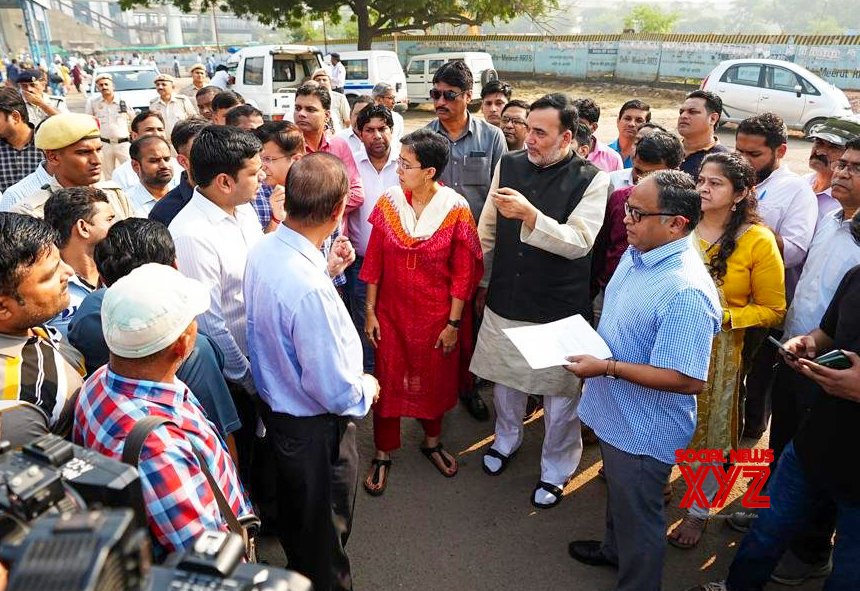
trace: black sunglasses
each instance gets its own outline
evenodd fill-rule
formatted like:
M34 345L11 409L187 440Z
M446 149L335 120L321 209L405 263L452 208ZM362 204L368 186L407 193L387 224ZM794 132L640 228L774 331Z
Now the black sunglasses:
M448 102L451 102L466 92L466 89L460 92L456 92L449 90L442 91L434 88L430 90L429 94L431 99L435 101L441 98Z

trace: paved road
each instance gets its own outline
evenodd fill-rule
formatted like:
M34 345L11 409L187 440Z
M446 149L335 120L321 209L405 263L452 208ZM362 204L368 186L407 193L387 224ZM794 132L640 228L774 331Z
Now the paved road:
M356 590L464 591L502 591L568 589L580 591L608 591L614 587L613 570L586 567L567 557L567 543L574 539L599 539L603 533L606 488L597 474L600 465L597 447L587 448L575 477L566 489L564 502L550 510L535 510L528 501L539 476L539 462L543 428L540 418L529 423L520 453L501 477L487 477L480 468L481 454L492 442L492 423L477 423L459 406L446 416L442 440L460 461L460 473L453 479L444 479L418 451L422 432L415 421L403 420L403 448L393 455L394 462L387 492L380 498L369 497L359 486L353 532L347 548L352 561ZM699 546L689 551L668 548L664 582L665 591L677 591L704 581L723 577L742 537L717 520L712 521ZM371 420L361 421L358 433L362 478L373 452ZM795 172L805 171L809 144L798 138L791 138L788 159ZM675 469L675 496L667 511L670 527L684 515L678 506L684 487ZM277 543L270 539L261 544L262 555L273 564L284 565L284 558ZM407 114L407 131L425 125L433 113L414 109ZM610 141L615 137L611 120L597 132L601 140ZM654 114L657 122L672 125L671 109ZM73 94L68 102L73 110L82 110L82 98ZM720 132L721 141L733 146L733 129ZM821 589L820 581L794 588L806 591ZM736 490L734 503L721 513L727 515L740 507ZM485 400L491 403L491 392L484 391ZM784 589L773 584L768 589Z

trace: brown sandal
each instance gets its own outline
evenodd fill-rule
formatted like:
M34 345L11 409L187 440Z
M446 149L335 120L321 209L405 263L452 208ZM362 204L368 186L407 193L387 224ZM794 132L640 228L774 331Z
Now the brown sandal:
M443 447L440 441L435 447L420 447L421 452L445 478L451 478L457 475L458 469L458 464L452 455L450 458L443 453ZM434 454L437 454L441 461L441 464L434 459ZM444 470L453 468L453 472L449 473Z
M381 459L375 458L371 460L372 474L367 475L370 477L369 483L377 486L380 488L370 488L367 477L363 482L363 485L367 493L373 496L380 496L384 493L387 486L387 482L390 469L392 463L391 459ZM381 469L385 469L383 474Z
M700 518L688 513L684 518L667 536L668 543L680 549L690 549L696 546L699 542L707 526L708 518ZM693 535L694 541L690 542L683 542L679 539L685 534Z

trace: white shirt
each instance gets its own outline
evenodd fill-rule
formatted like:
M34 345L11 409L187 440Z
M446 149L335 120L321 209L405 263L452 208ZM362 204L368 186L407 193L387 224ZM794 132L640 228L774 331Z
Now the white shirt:
M129 160L114 169L111 180L119 185L126 192L130 192L135 186L140 185L140 180L138 175L134 170L132 166L132 161ZM171 158L171 165L174 172L173 177L168 185L169 189L175 188L179 183L181 174L184 170L175 158Z
M352 128L346 128L334 133L335 137L339 137L345 140L349 146L352 153L356 160L358 162L359 154L364 148L363 144L358 135L353 132Z
M355 156L357 167L362 179L365 197L364 201L359 208L353 211L348 218L348 234L357 254L361 257L365 255L372 228L368 220L380 196L390 187L399 184L399 178L397 172L397 161L400 155L400 142L392 142L388 160L381 171L377 171L371 162L363 145L360 151Z
M801 177L790 170L787 164L783 164L766 179L757 185L758 212L768 226L783 239L783 256L786 272L786 297L791 302L814 232L818 215L817 200L808 183Z
M0 201L0 211L6 212L11 211L13 207L22 202L28 197L42 189L42 187L52 182L53 178L46 170L43 162L30 174L26 176L18 182L8 187Z
M229 83L229 72L222 70L215 73L210 80L209 85L218 87L223 90L227 90Z
M818 209L818 222L827 215L842 209L841 205L837 200L832 197L832 187L828 186L825 190L816 194ZM813 187L817 177L817 173L813 172L803 176L815 193L815 191Z
M128 189L126 193L134 210L134 217L147 218L157 201L142 183L138 182L138 184Z
M398 141L404 134L404 121L403 117L398 113L393 111L391 112L393 120L392 138Z
M333 128L336 133L344 129L343 121L350 121L351 109L347 97L341 93L332 91L330 95L331 100L330 115Z
M176 248L178 268L184 274L205 283L210 292L210 309L198 316L199 328L217 343L225 357L224 374L230 380L241 383L254 393L247 352L246 318L243 291L243 281L248 250L264 235L258 217L250 203L237 206L233 217L208 199L195 188L191 201L178 213L169 226Z
M784 340L800 335L804 335L817 328L837 288L847 271L860 263L860 247L850 234L850 220L843 220L842 209L822 218L815 232L803 270L798 283L794 299L788 309L785 320Z
M346 74L345 68L342 63L343 62L339 62L331 66L330 77L332 88L343 88L345 84Z
M633 185L632 172L632 168L628 168L624 169L618 170L609 173L609 178L610 186L609 190L610 194L622 188L628 187Z

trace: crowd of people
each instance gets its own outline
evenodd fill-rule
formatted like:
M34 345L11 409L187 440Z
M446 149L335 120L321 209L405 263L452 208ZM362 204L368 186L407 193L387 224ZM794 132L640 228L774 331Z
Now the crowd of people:
M45 103L46 79L37 71L21 70L14 86L0 89L0 328L4 396L0 406L0 437L18 447L40 433L54 432L116 459L143 417L160 418L144 437L139 465L150 531L158 556L189 547L200 533L257 514L264 534L278 537L291 568L308 576L318 591L353 588L347 549L358 481L371 497L386 493L404 418L418 419L424 431L420 452L444 478L454 478L461 466L443 444L445 415L459 403L479 422L494 418L492 442L480 462L486 475L498 478L515 459L524 437L524 420L543 408L544 436L531 504L544 511L559 504L590 439L599 441L607 490L605 538L570 542L569 554L580 563L617 568L619 591L659 590L667 545L692 549L704 534L710 510L700 502L668 533L665 510L677 448L736 450L741 436L761 437L769 424L777 463L768 489L772 507L728 520L746 533L725 581L697 586L706 591L760 589L770 579L790 583L827 575L829 589L850 589L860 580L857 537L860 501L852 432L860 420L860 300L860 120L831 118L811 132L810 175L798 176L783 162L789 137L782 119L767 112L740 123L732 150L716 138L722 100L711 92L693 90L680 105L676 131L652 123L650 105L638 99L625 102L617 116L618 139L606 145L595 138L602 110L594 100L552 93L526 103L507 82L491 81L473 98L473 75L463 61L446 62L433 75L434 120L407 134L390 85L382 82L350 106L338 89L337 71L316 70L296 91L294 121L265 121L262 113L195 64L191 86L179 90L168 73L155 78L159 96L145 113L130 112L116 97L110 75L101 75L83 113L69 113ZM504 332L511 328L546 324L577 314L591 321L613 355L608 360L580 354L555 367L533 370ZM363 475L356 444L356 420L372 413L374 452ZM833 369L814 360L827 351L842 350L844 365ZM719 488L713 475L701 487L710 502ZM765 342L767 335L782 339L783 353ZM480 394L484 384L492 384L491 406ZM480 100L482 118L467 109Z

